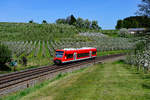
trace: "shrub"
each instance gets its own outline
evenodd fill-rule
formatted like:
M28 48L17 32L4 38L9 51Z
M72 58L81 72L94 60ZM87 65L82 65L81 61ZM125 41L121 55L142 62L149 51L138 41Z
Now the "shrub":
M26 66L27 64L27 58L23 56L22 58L23 64L24 65Z
M125 37L128 35L128 30L126 28L122 28L121 30L120 28L119 34L120 36Z
M12 53L8 48L8 47L1 44L0 45L0 65L3 65L11 60L12 54Z
M48 21L44 20L43 19L42 24L47 24L47 22Z
M136 56L137 52L143 52L146 48L146 43L143 41L141 41L135 45L134 53Z

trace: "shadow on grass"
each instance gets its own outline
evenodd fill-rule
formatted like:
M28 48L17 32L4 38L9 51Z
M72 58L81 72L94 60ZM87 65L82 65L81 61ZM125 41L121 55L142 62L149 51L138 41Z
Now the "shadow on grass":
M125 61L122 59L114 62L112 63L114 64L125 64Z
M0 65L0 71L11 71L11 68L6 65Z
M148 83L144 83L143 82L142 87L146 89L150 89L150 82Z
M144 75L143 79L150 79L150 75Z
M40 67L41 66L36 65L38 66L32 66L28 67L28 69Z
M134 74L141 74L138 72L134 72Z

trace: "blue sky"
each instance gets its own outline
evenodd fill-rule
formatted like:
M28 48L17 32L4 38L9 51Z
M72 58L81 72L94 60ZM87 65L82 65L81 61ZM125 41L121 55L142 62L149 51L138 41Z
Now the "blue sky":
M137 9L137 5L142 1L140 0L1 0L0 3L0 22L27 22L30 20L40 23L43 21L41 20L47 20L47 22L52 23L54 23L56 19L60 18L64 18L72 14L76 17L81 17L85 19L93 20L97 20L100 26L104 29L114 29L117 21L118 19L122 19L129 16L134 16L134 14L138 8Z

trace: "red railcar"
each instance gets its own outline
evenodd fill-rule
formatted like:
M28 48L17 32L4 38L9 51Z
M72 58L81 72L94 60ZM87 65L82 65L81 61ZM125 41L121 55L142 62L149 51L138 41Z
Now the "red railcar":
M94 58L97 56L97 49L96 48L88 47L85 47L81 48L76 48L78 49L72 48L67 48L59 50L56 50L55 57L54 58L54 62L55 64L59 64L64 63L77 61L82 60Z

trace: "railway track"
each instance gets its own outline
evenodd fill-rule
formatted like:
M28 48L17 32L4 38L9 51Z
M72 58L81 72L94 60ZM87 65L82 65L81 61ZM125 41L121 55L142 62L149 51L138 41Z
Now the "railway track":
M29 87L28 85L30 81L31 80L35 79L48 75L55 73L62 72L64 70L70 69L73 68L80 66L87 65L92 63L96 63L106 59L108 59L116 57L122 56L125 54L114 54L116 55L112 55L106 56L98 57L94 60L86 60L74 63L70 63L59 66L55 65L43 67L31 69L23 71L21 71L13 73L5 74L0 76L0 95L6 94L12 92L13 90L9 92L9 89L15 88L13 87L18 85L16 84L19 84L27 82L27 86L25 87ZM4 92L5 91L7 92Z

